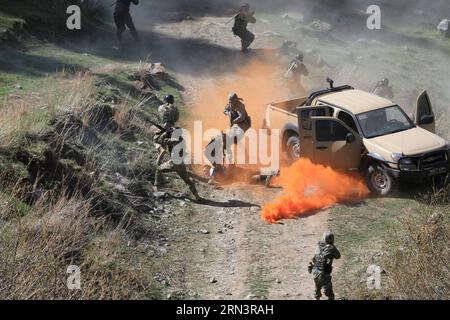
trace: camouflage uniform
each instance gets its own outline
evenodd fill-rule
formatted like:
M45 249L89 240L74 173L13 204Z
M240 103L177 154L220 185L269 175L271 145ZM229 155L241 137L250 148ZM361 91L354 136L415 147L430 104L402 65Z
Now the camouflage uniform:
M162 121L164 129L168 129L175 126L176 122L178 122L179 118L179 111L177 107L173 104L167 103L165 103L158 108L158 112Z
M315 251L315 255L312 260L312 268L311 272L313 276L315 284L315 298L319 301L322 295L321 291L323 287L325 294L329 300L334 300L334 294L332 284L332 278L331 276L333 259L339 259L341 255L338 249L334 245L334 236L330 233L324 233L324 239L318 243Z
M304 94L306 91L302 84L301 79L302 81L302 76L309 76L309 71L301 59L296 58L291 61L288 70L285 75L285 77L287 80L287 85L291 92L299 93L300 94Z
M172 137L172 134L175 128L171 128L166 131L155 136L155 143L160 144L161 150L157 159L157 168L155 174L155 181L154 185L156 190L157 190L160 183L161 174L167 172L176 172L181 179L188 185L190 190L197 200L200 200L195 184L192 180L188 172L184 163L178 164L171 159L164 161L165 154L171 156L173 148L177 145L183 142L182 138L178 139Z
M232 93L229 97L229 103L225 106L224 113L225 115L229 116L230 120L230 125L232 133L236 132L245 133L251 126L251 119L248 114L245 106L242 102L242 99L237 96L236 94Z
M131 3L138 5L140 0L117 0L116 5L114 11L114 19L117 30L117 37L120 42L122 39L122 34L126 29L128 27L132 35L138 43L140 39L130 14L130 7Z
M236 15L234 25L232 29L234 35L238 36L241 40L241 47L242 52L247 52L249 47L255 38L254 34L250 32L247 28L248 23L256 23L256 19L253 17L254 13L249 11L249 6L243 6L240 10L240 12Z

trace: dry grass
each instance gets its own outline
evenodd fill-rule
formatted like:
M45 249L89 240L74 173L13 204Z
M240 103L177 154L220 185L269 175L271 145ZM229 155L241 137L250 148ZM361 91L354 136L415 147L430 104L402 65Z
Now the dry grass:
M388 244L389 251L385 261L385 268L387 272L388 290L390 297L401 299L450 299L450 250L448 245L450 240L450 206L449 202L450 186L440 189L435 189L431 195L426 198L429 204L425 204L416 212L410 212L401 218L402 228L397 230L392 236Z
M46 85L38 92L31 93L21 97L6 98L2 106L0 106L0 147L4 148L13 145L21 135L26 132L35 132L41 130L45 125L49 118L65 112L78 112L95 103L94 98L95 87L93 77L88 74L78 74L68 80L62 72L55 82L48 80Z
M51 195L45 195L24 218L18 214L13 218L14 209L5 197L0 198L0 206L9 210L9 218L0 228L0 298L5 299L119 299L136 297L137 293L145 290L145 280L142 272L131 265L134 261L123 254L131 243L126 232L126 221L112 230L105 220L91 217L91 202L78 196L69 198L64 196L50 202ZM81 290L69 290L67 286L67 269L69 265L78 265L81 271Z

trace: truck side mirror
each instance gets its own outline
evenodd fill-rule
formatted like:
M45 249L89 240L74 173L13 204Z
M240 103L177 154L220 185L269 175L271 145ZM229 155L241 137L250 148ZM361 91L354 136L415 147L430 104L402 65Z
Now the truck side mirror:
M354 135L355 134L349 133L346 136L346 142L349 143L353 143L356 139Z
M424 115L420 118L419 125L425 125L432 124L434 121L434 115L432 114L427 114L429 115Z

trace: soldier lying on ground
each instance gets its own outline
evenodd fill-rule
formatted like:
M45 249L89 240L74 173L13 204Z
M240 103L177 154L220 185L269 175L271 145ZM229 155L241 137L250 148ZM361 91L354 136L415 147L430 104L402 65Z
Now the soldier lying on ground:
M209 179L207 184L214 185L222 185L232 183L237 183L239 182L243 183L256 184L263 184L267 187L272 187L271 183L273 178L279 175L279 172L271 174L262 174L256 170L251 170L242 168L232 165L227 166L219 164L215 164L214 166L207 165L203 166L203 172L205 176Z

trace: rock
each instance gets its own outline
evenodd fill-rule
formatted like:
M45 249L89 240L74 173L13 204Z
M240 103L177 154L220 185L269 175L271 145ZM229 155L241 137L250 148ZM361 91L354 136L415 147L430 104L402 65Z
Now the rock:
M128 185L130 184L130 180L122 176L120 173L117 172L114 174L117 182L122 185Z
M293 13L286 13L282 15L282 17L283 23L288 24L286 25L293 26L298 25L304 22L304 16Z
M168 195L164 192L154 192L153 195L156 199L161 199L166 197Z
M246 296L245 300L253 300L257 298L257 296L252 294L250 294Z
M277 278L275 281L277 284L280 284L281 282L282 281Z
M217 283L217 279L214 277L213 276L210 280L211 285L212 284Z
M167 298L169 301L172 297L172 294L168 293L170 294L167 294Z
M436 224L440 221L441 221L443 217L442 213L438 212L434 212L430 217L427 222L429 223L427 224Z
M332 27L331 24L328 23L323 21L318 20L314 20L309 26L311 29L321 33L328 33L332 31Z
M279 33L272 31L264 31L262 34L263 36L268 37L281 37L283 36Z
M163 64L161 63L151 63L149 67L148 66L148 71L151 75L155 75L166 74L167 72Z
M358 44L367 44L367 39L363 38L359 38L357 41Z
M438 31L446 35L446 36L450 36L450 20L448 19L444 19L438 24L437 29Z
M113 186L115 190L119 191L120 192L124 192L122 193L126 192L126 190L125 186L124 186L121 184L114 184Z
M16 89L21 90L24 88L19 84L17 84L16 87Z
M205 234L209 234L209 231L205 229L200 230L201 233L207 235Z

